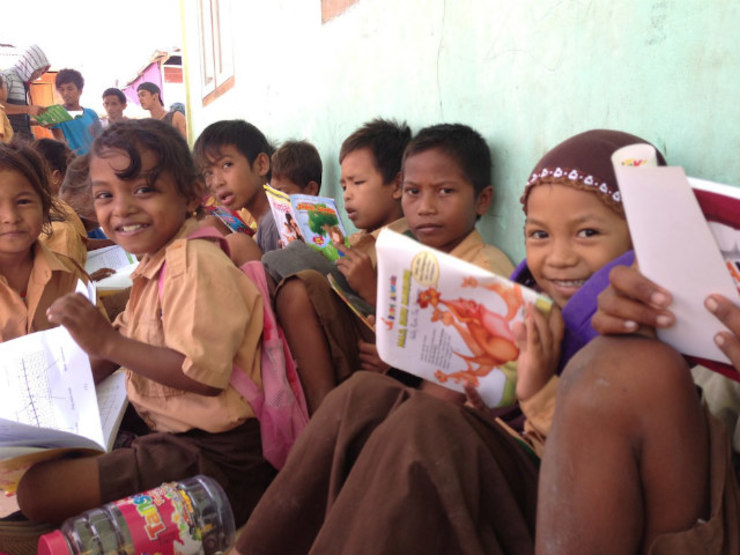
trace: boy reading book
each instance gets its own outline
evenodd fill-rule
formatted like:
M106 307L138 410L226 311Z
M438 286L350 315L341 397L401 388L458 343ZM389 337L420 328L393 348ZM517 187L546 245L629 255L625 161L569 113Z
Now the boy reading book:
M329 271L348 283L361 298L374 294L375 237L379 229L389 225L403 231L405 226L400 205L400 174L402 153L412 134L407 125L377 118L364 125L345 139L340 150L341 181L347 215L361 231L349 237L350 248L345 250L345 256L334 265L321 255L305 248L300 249L301 259L295 256L295 250L302 245L294 241L287 250L270 253L262 258L265 268L279 284L275 297L276 311L296 361L310 411L315 410L327 392L359 368L358 340L374 341L373 334L330 288L326 276Z

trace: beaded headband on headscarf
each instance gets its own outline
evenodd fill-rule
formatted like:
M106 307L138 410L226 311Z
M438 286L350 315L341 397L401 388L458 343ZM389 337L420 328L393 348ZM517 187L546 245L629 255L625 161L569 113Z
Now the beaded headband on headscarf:
M613 210L624 218L624 213L621 201L621 197L610 156L618 149L631 144L648 142L641 138L624 132L608 130L592 130L574 136L561 143L549 151L535 167L526 185L521 201L526 214L528 197L534 187L544 184L571 186L581 190L592 191ZM661 153L656 149L659 165L665 165L665 161Z

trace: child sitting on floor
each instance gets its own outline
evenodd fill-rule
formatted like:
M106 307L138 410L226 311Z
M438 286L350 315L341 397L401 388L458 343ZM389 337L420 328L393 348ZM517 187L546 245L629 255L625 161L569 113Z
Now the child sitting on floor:
M519 347L517 394L529 423L523 436L500 424L469 387L470 406L449 402L403 386L385 376L358 372L327 397L296 443L285 466L261 500L235 546L239 553L361 552L366 553L533 553L538 479L536 455L547 432L557 380L555 375L573 345L583 345L596 334L588 326L588 317L595 308L595 294L609 267L632 247L627 225L621 210L610 156L620 147L644 140L625 133L600 130L580 134L555 147L538 163L523 197L527 217L525 231L527 259L515 274L535 278L530 283L552 296L556 306L547 318L528 305L525 322L517 331ZM414 178L414 155L407 155L404 165L404 194L424 192L417 183L439 183L440 205L446 196L447 180ZM465 202L456 202L452 193L450 221L464 220L476 213L475 195L467 194ZM447 244L431 225L428 232ZM292 534L283 534L289 522Z
M269 253L262 259L266 269L279 285L275 297L276 312L296 361L310 413L315 410L329 391L360 367L359 354L363 343L374 342L374 335L330 288L326 276L330 271L363 298L371 294L374 299L375 236L382 227L389 226L399 231L407 230L400 204L400 174L402 153L412 135L408 126L388 120L376 119L365 124L345 139L340 150L341 181L346 213L360 231L349 238L350 249L345 249L343 259L335 266L320 254L295 241L284 250Z
M258 425L252 408L229 382L234 364L259 383L262 322L262 298L250 280L231 261L218 246L205 239L186 240L200 225L191 215L200 202L200 190L188 146L176 129L162 122L148 119L121 121L107 128L91 147L90 178L96 213L108 237L126 250L143 258L132 276L133 286L125 311L111 325L80 295L68 295L58 300L47 310L50 322L64 325L90 357L96 381L120 367L126 368L128 399L151 431L128 446L97 457L55 460L33 466L19 483L18 499L22 512L31 520L59 522L86 509L171 481L202 473L216 478L226 490L238 525L243 523L274 474L274 469L263 459Z
M46 314L47 308L59 297L75 290L78 278L87 281L84 270L64 255L54 254L38 238L51 230L49 214L54 202L48 182L44 163L36 151L27 146L15 146L0 145L0 342L12 339L33 332L53 327Z

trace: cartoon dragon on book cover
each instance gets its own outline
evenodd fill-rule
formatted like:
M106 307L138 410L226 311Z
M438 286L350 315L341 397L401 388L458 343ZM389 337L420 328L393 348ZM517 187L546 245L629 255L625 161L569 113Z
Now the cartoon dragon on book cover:
M454 300L443 299L439 291L433 287L420 292L416 301L420 308L424 309L431 305L434 309L431 318L432 322L440 321L443 325L454 327L470 350L472 355L453 352L466 363L466 369L448 373L437 370L434 375L441 384L450 379L459 384L468 382L478 388L478 379L486 376L495 368L517 359L519 352L510 324L524 303L520 286L516 284L493 283L481 286L499 295L506 304L506 314L502 315L487 308L482 304L472 299L459 298ZM478 287L476 278L469 277L463 280L463 287Z

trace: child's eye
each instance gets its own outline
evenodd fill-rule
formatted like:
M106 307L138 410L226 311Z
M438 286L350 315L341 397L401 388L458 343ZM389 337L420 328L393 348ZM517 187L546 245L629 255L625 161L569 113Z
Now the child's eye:
M94 201L110 199L112 196L109 192L105 191L101 191L93 194L93 199Z
M27 205L32 204L34 203L33 199L27 198L21 198L17 200L17 205Z
M440 194L443 195L449 195L454 193L455 191L455 189L451 187L443 187L439 189Z
M409 186L405 186L403 189L403 193L404 195L413 196L417 195L419 193L419 189L416 187Z
M598 230L596 230L591 228L587 228L585 229L579 230L578 234L578 237L583 238L587 238L595 236L599 234Z
M227 169L234 165L233 164L232 162L224 162L222 166L223 169Z
M546 231L542 230L528 230L526 233L526 238L529 238L539 240L545 239L549 237L548 233Z
M134 192L134 194L147 194L155 191L156 190L153 186L147 185L144 185L137 187Z

